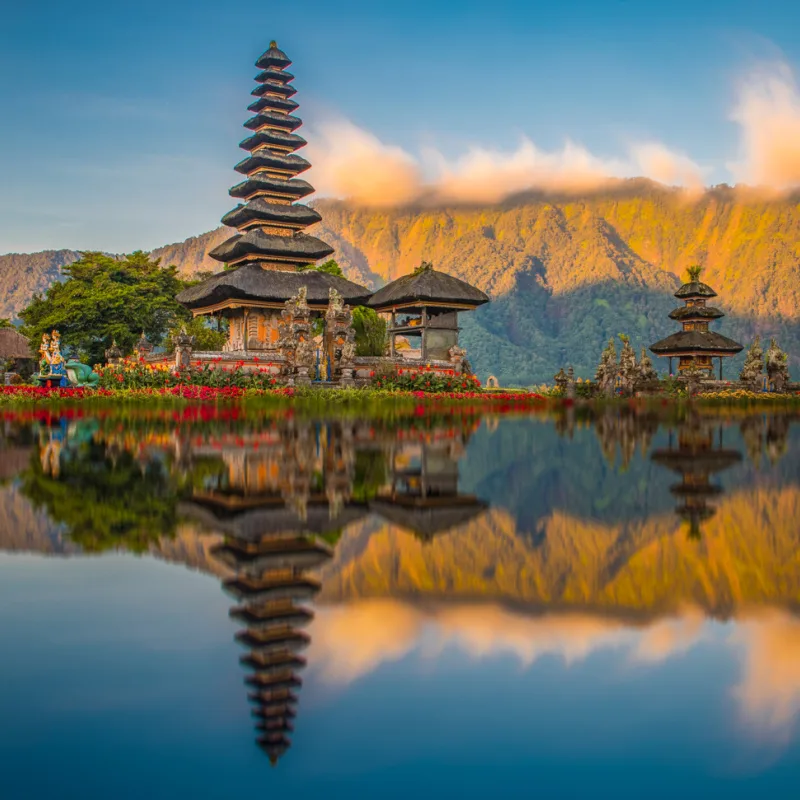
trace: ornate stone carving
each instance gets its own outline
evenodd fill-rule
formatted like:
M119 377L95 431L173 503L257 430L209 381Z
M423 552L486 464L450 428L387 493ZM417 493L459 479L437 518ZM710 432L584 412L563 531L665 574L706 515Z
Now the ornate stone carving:
M462 372L466 356L466 350L458 345L456 344L449 348L448 353L449 359L452 364L456 372Z
M175 366L179 369L186 369L190 367L192 350L195 342L195 337L188 334L184 325L179 335L175 337Z
M314 365L315 353L311 340L310 311L307 302L307 287L301 287L297 295L287 300L282 311L279 326L278 350L284 358L287 379L290 384L295 383L306 384L310 382L310 372Z
M352 311L349 305L345 304L342 295L332 286L329 290L329 302L325 317L325 339L324 346L326 357L330 365L330 375L333 380L344 378L344 369L350 370L346 379L352 382L352 365L355 354L355 334L352 324Z
M105 358L107 364L119 364L123 357L122 351L121 350L114 339L112 339L112 343L110 347L105 350Z

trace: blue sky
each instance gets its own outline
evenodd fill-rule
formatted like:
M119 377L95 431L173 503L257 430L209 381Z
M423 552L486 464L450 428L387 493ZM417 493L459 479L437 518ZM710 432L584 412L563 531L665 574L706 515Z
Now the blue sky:
M561 153L567 139L603 163L598 168L628 174L643 162L631 155L634 144L654 142L702 167L703 183L733 182L737 175L730 167L742 148L742 125L731 119L741 81L759 64L781 62L790 70L800 65L800 4L788 2L579 0L575 2L324 2L241 4L195 2L65 2L5 3L0 10L0 253L63 247L119 251L153 247L210 230L233 204L228 195L255 71L253 62L274 37L293 60L306 137L324 143L309 179L334 194L338 183L321 169L332 161L350 168L364 150L351 145L347 158L334 158L350 134L365 135L379 151L367 153L366 164L384 152L412 162L424 181L440 161L439 172L464 170L457 160L472 148L512 154L524 137L541 153ZM563 169L563 153L553 169Z

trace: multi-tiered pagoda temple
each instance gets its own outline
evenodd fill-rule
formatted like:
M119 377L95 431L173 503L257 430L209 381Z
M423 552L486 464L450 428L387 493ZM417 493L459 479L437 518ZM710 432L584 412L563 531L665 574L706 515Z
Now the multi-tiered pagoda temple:
M268 50L255 63L261 71L256 77L257 87L251 92L257 99L247 108L255 114L243 124L251 133L239 145L248 155L234 168L245 177L230 190L230 195L242 201L221 219L224 224L236 228L238 232L209 252L210 256L226 265L226 269L203 282L180 293L176 298L196 315L221 315L229 320L229 337L225 350L242 357L278 349L280 316L286 302L303 291L311 311L325 311L328 307L331 288L348 304L364 303L371 293L366 288L338 276L306 269L334 252L329 245L303 230L321 220L319 213L298 201L315 191L308 182L296 177L311 167L309 162L295 153L307 143L296 131L303 122L292 113L299 107L294 99L293 75L285 70L292 63L273 40Z
M670 318L682 324L682 330L651 345L650 349L655 355L669 358L669 370L672 375L672 358L678 358L678 372L695 369L713 373L713 358L719 358L719 376L722 381L722 368L723 358L731 357L741 352L743 346L729 338L709 330L709 323L725 316L719 309L708 305L708 301L718 295L710 286L699 280L700 268L694 267L689 269L689 281L680 287L674 296L684 302L684 306L678 308L669 313Z

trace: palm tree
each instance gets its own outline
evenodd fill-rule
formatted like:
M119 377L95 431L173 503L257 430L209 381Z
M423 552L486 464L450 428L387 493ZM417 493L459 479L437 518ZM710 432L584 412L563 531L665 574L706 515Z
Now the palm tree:
M693 265L687 268L687 273L689 282L698 282L703 269L703 267L699 265Z

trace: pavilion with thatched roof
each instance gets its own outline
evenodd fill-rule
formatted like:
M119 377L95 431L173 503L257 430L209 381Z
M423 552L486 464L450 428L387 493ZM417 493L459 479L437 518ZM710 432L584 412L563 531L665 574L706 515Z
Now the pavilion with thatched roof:
M419 339L419 358L424 361L433 359L447 361L452 359L452 348L458 347L458 313L474 309L490 301L489 297L482 291L462 280L434 269L430 263L425 262L411 274L398 278L374 293L368 302L368 306L378 312L390 315L389 334L390 356L397 354L396 337Z
M11 371L18 372L33 361L35 357L31 349L28 339L17 331L14 327L0 328L0 359Z

